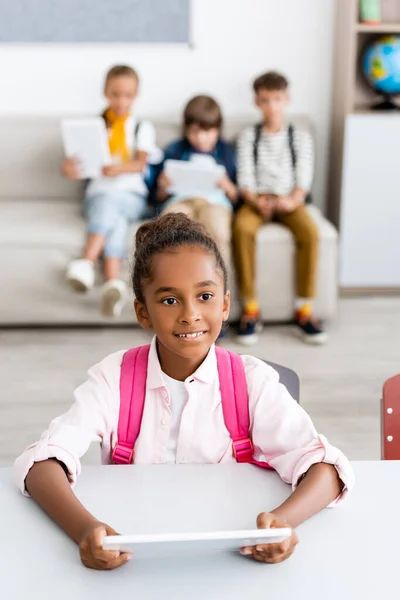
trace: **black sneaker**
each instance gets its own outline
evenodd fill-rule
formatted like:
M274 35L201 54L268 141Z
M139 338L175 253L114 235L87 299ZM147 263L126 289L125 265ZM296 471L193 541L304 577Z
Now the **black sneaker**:
M239 327L237 335L237 342L244 345L249 346L257 343L259 338L259 334L262 330L262 324L258 316L254 317L249 315L243 314Z
M310 344L319 345L325 344L328 340L328 336L325 331L324 331L320 322L311 316L302 319L296 316L295 322L300 331L303 341Z

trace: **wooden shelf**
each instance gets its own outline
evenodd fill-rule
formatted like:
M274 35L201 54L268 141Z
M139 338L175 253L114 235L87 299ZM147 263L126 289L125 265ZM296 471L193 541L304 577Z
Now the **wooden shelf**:
M350 114L368 114L377 116L382 115L392 115L400 118L400 105L398 110L378 110L374 109L369 105L365 105L361 104L359 105L355 105Z
M357 23L355 28L358 33L373 33L380 34L389 33L400 33L400 23L394 22L396 23L379 23L375 24Z
M362 62L366 46L375 36L384 35L400 35L400 0L380 0L381 12L381 23L371 23L361 22L360 0L335 0L336 12L334 67L332 94L331 160L329 180L329 195L328 210L329 216L335 225L339 226L342 194L342 172L344 156L345 128L347 115L362 114L367 115L364 122L374 121L373 117L383 115L388 119L393 120L398 128L399 111L378 111L370 108L383 100L382 95L376 93L366 82L363 72ZM400 109L400 96L395 101Z

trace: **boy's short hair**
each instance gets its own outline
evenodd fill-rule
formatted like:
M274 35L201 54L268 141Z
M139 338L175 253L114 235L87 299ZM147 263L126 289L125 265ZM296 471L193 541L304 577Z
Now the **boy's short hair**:
M139 78L137 73L134 69L129 66L125 65L114 65L107 73L105 79L105 88L112 79L122 76L126 76L131 77L135 79L138 84L139 82Z
M184 122L184 129L192 125L196 125L202 129L209 130L214 128L221 129L223 121L221 108L217 102L212 97L205 95L198 95L189 101L184 110L183 120Z
M270 71L261 75L254 80L253 87L255 93L256 93L262 90L273 91L285 91L289 88L289 83L285 76L277 72Z

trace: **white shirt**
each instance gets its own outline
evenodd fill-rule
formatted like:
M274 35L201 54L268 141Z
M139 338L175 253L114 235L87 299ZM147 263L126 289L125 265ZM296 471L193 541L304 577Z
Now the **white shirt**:
M163 372L162 375L168 390L168 405L170 416L164 418L165 426L169 426L170 430L167 445L165 461L167 463L176 463L177 450L179 435L184 408L187 402L189 395L184 382L176 380L170 377Z
M293 135L293 144L296 156L296 168L294 172L290 149L288 129L286 125L279 133L270 134L262 130L258 144L258 154L257 167L254 163L255 126L250 126L245 129L239 137L238 146L238 184L241 189L248 189L255 193L267 193L286 196L290 194L296 186L306 192L310 192L314 173L314 154L313 141L309 132L295 127Z
M250 356L242 356L247 384L250 416L250 434L254 447L254 459L267 461L279 474L283 481L296 487L301 477L313 464L323 462L334 465L344 485L343 492L334 504L346 495L353 485L354 478L351 466L341 451L330 444L324 436L318 434L309 416L290 395L286 387L279 383L279 375L274 369L257 358ZM14 473L18 487L26 494L25 479L33 463L55 457L66 466L70 482L74 484L81 470L80 458L84 455L92 441L101 441L102 464L112 464L112 452L117 442L120 399L120 373L124 350L110 355L89 370L87 380L75 390L75 401L67 413L54 419L38 441L29 446L15 462ZM176 464L235 463L231 438L224 421L215 347L212 346L207 357L195 372L183 382L187 393L187 400L182 412L176 449ZM171 435L171 400L158 358L156 341L153 337L148 360L145 399L141 428L134 450L134 464L162 464L168 460L167 450Z
M135 133L138 120L132 116L125 121L125 129L126 143L132 159L137 151L142 151L148 153L148 164L154 164L162 160L162 153L156 146L156 136L154 127L150 121L140 121L136 137ZM87 196L101 195L111 191L120 190L132 192L142 196L147 196L147 188L144 179L144 172L126 173L113 178L107 177L101 177L94 179L90 182L86 191Z

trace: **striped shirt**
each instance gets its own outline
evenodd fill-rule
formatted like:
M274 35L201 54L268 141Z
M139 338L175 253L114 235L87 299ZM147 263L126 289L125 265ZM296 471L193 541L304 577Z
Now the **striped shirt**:
M248 126L241 134L238 141L238 180L239 188L249 190L255 193L267 193L285 196L290 194L296 186L307 193L310 191L314 173L314 150L312 137L308 131L294 128L293 139L293 144L297 162L294 172L289 141L288 127L273 135L262 130L258 144L258 154L257 167L254 163L255 126Z

